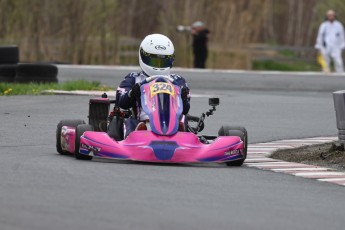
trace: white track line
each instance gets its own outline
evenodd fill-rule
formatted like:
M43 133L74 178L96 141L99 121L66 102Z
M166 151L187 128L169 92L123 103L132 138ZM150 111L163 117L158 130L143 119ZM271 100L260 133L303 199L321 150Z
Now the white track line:
M261 146L255 145L256 146L251 145L253 146L248 146L248 147L256 149L267 148L291 148L291 146L289 145L277 145L279 146L275 145L259 145Z
M259 163L247 163L247 165L253 165L260 166L262 164L273 165L277 165L275 164L280 165L284 165L293 164L297 164L293 162L277 161L279 162L275 162Z
M331 182L344 181L345 183L345 177L343 178L326 178L318 179L316 180L327 182Z
M345 177L345 174L342 172L305 172L301 173L293 173L293 175L302 177L307 176L337 176L344 175Z
M274 168L270 170L274 171L278 171L276 172L285 171L328 171L331 169L325 168L320 168L314 167L316 168Z
M272 152L264 152L252 151L248 151L248 154L254 154L252 155L259 154L263 154L268 155Z
M286 140L274 142L275 143L279 145L282 144L289 145L295 143L309 143L322 142L326 140L310 139L300 139L302 140L294 139L289 139L287 140Z
M245 163L249 163L260 162L258 161L263 162L280 162L277 160L273 160L275 159L269 160L266 158L249 158L248 160L248 157L245 161ZM253 162L250 162L251 161Z
M260 163L256 164L250 163L246 163L246 166L251 167L262 168L266 168L270 169L275 168L281 168L282 165L286 166L283 164L268 164L272 162L267 162L265 163ZM301 167L301 165L297 165L292 164L287 166L289 166L292 168L295 167ZM274 163L273 161L272 163ZM289 167L285 167L287 168Z
M265 147L259 147L261 148L255 147L248 147L248 152L249 150L254 151L273 151L279 149L276 147L269 147L271 148Z

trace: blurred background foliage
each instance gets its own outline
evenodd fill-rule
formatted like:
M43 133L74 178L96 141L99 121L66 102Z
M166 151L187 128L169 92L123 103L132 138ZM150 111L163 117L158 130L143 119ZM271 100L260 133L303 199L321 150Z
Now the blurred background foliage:
M294 63L299 63L298 69L302 69L305 62L308 70L313 69L315 64L315 52L313 48L318 27L323 20L326 10L330 8L335 9L341 22L345 22L345 0L205 0L56 0L0 0L0 44L17 44L20 48L21 61L54 61L79 64L103 64L107 65L124 64L137 64L137 51L138 41L148 34L153 33L164 33L172 39L176 47L176 66L191 67L191 36L187 33L179 33L175 30L177 25L188 25L197 20L204 21L211 32L209 44L210 52L207 66L211 68L229 68L248 69L269 66L273 68L276 56L285 58L284 65L291 65L290 70L294 70ZM295 53L302 49L306 52Z

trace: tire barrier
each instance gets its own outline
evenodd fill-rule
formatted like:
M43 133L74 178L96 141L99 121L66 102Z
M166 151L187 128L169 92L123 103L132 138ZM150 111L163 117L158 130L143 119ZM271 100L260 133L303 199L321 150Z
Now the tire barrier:
M19 50L17 46L0 46L0 82L13 82L15 77L16 71L16 64L18 63L19 59Z
M58 68L54 65L46 63L21 64L18 64L19 60L19 50L17 46L13 45L14 46L0 46L0 82L10 82L27 83L31 82L40 83L54 83L58 82L57 76L58 72Z
M16 67L18 67L14 64L6 64L4 65L0 65L0 82L14 82L14 80L16 73Z
M57 76L58 72L58 68L54 65L48 64L18 64L17 67L16 71L15 82L24 83L32 82L39 83L48 83L52 82L54 83L58 82Z
M17 46L0 46L0 65L5 64L17 64L19 61L19 50Z

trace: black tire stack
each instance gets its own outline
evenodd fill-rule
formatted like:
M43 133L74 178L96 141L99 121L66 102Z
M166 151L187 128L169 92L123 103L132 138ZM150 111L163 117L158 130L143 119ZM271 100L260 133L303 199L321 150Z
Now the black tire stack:
M14 82L16 71L17 64L19 61L19 50L17 46L0 46L0 82Z
M27 83L31 82L40 83L54 83L58 82L57 76L58 72L58 68L54 65L48 64L18 64L17 67L16 71L15 82L22 83Z
M58 76L58 70L56 66L51 64L35 63L26 63L28 64L20 63L18 65L19 59L19 50L17 46L0 46L0 82L7 82L30 83L28 82L43 83L58 82L57 74Z

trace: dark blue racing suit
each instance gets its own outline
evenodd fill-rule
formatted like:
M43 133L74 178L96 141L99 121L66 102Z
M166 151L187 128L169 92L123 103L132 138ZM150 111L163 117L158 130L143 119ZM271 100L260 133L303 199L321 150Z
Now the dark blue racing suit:
M148 116L142 110L140 103L141 102L137 100L133 100L129 97L129 93L133 86L137 83L141 82L148 77L144 72L132 72L126 76L124 80L120 84L118 88L117 87L116 98L117 106L123 109L131 109L132 107L134 113L133 116L136 119L128 119L125 123L125 136L127 136L130 132L134 130L137 124L141 121L148 120ZM186 88L188 92L187 98L183 101L183 114L185 115L189 112L190 106L190 98L189 89L185 79L180 76L175 74L170 75L174 80L174 84L180 86L182 90L182 88Z

